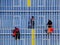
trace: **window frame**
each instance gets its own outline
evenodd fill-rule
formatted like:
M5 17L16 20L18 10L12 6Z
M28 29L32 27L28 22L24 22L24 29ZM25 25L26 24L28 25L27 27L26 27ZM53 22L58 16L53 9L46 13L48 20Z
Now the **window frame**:
M15 0L13 0L13 7L21 7L21 0L17 1L20 2L19 5L15 5Z
M46 3L46 0L43 1L43 5L39 5L39 0L38 1L38 7L45 7Z

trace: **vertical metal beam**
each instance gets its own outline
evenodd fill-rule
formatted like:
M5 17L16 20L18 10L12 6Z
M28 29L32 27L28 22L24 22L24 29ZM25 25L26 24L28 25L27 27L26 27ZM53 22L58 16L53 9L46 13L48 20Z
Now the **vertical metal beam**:
M31 0L27 0L27 6L30 7L31 7Z
M31 38L32 42L32 45L35 45L35 31L36 30L32 29L32 40Z

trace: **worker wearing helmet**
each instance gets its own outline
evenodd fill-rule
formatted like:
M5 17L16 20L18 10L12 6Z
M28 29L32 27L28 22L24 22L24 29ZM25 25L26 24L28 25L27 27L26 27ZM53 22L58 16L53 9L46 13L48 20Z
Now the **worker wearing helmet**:
M47 33L52 33L54 29L52 27L52 21L50 20L49 19L47 24L48 28L47 31L48 29Z
M15 27L14 31L13 29L13 34L12 34L14 38L15 36L15 39L20 39L20 33L19 28Z

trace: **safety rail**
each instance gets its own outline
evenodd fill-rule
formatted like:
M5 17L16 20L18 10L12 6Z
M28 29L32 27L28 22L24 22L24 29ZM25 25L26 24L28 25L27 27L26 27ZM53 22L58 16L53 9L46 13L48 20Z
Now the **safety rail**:
M48 13L48 12L52 13L56 12L54 13L59 13L60 11L60 10L43 10L45 11L41 10L42 11L36 10L37 11L33 10L34 11L30 10L29 11L27 10L23 10L25 11L21 10L20 11L18 10L19 11L15 10L0 10L0 12L20 12L25 13L23 12L30 13L28 12L32 13L37 12L38 13L42 12L40 13L44 12L42 13Z

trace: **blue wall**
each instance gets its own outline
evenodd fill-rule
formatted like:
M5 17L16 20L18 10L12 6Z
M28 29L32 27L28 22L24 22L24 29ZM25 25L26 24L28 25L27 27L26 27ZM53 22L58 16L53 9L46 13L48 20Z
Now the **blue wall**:
M56 34L52 34L50 37L50 45L60 45L59 43L60 41L60 35L58 35L60 32L60 7L59 3L60 5L60 0L39 0L41 1L37 0L31 0L31 7L27 7L27 0L19 0L21 1L17 0L14 0L14 2L13 4L13 0L0 0L1 4L0 2L0 36L1 34L0 39L0 44L3 45L16 45L17 42L16 41L11 35L12 31L13 30L15 26L20 28L21 37L20 38L22 39L18 40L18 45L24 45L24 41L25 41L25 45L31 45L31 29L28 29L28 21L30 20L31 16L34 16L35 18L35 24L36 36L36 40L35 38L36 42L36 45L48 45L48 43L49 45L48 40L46 40L47 38L45 30L47 28L46 25L47 21L48 23L48 19L52 20L53 24L54 32L52 32ZM5 34L5 35L2 34L6 33Z

